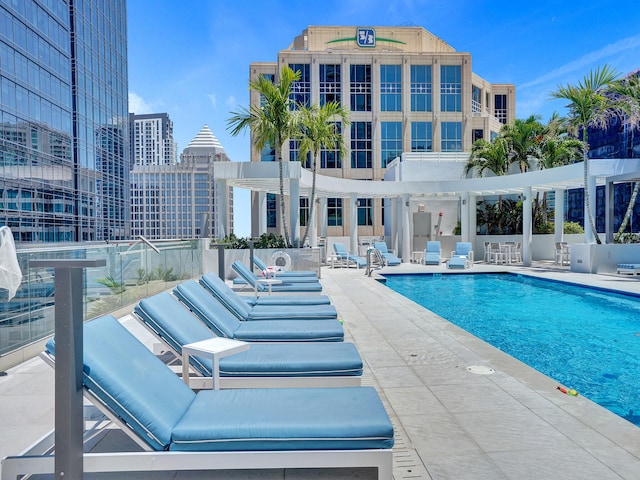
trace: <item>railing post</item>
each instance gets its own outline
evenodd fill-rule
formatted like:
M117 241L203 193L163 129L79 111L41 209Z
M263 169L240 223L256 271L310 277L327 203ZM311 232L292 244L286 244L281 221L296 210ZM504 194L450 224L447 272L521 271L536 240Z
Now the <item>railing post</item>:
M55 334L56 348L55 383L55 480L81 480L83 476L83 400L82 392L83 348L83 269L89 267L101 267L106 265L106 260L62 259L60 260L34 260L30 262L30 268L45 267L54 267Z
M225 274L225 255L224 251L226 246L231 244L212 244L211 247L217 247L218 255L218 272L219 278L224 281L226 277Z

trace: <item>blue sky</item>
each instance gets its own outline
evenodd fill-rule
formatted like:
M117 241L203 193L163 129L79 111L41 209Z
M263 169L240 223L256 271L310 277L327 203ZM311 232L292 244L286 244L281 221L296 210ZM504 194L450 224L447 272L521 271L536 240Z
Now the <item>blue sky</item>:
M420 26L438 36L457 50L471 53L474 72L491 83L515 83L517 118L524 118L537 113L545 122L554 111L566 115L565 102L549 99L549 93L559 85L578 83L590 70L607 63L621 74L640 68L640 10L636 0L604 1L554 1L410 0L399 1L327 0L310 2L234 0L128 0L129 96L131 113L168 113L174 124L174 135L180 153L205 124L209 126L233 161L249 161L249 134L231 137L226 128L230 112L249 103L248 79L250 62L275 62L277 52L287 47L308 25L399 26ZM240 236L250 235L249 196L246 191L235 190L235 233Z

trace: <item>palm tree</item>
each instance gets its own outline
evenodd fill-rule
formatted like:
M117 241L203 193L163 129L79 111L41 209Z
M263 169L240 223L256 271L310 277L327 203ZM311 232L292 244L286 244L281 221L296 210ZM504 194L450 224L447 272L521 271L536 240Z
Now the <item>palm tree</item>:
M530 167L529 162L530 158L539 158L539 146L542 139L542 134L545 126L539 121L540 117L536 115L532 115L525 120L517 119L503 126L500 133L502 137L506 139L508 143L508 154L509 164L517 163L521 173L526 172Z
M605 90L618 76L617 72L605 64L603 67L591 72L581 81L576 85L558 86L557 90L551 93L551 98L568 100L569 116L568 125L572 133L577 137L581 132L584 143L583 151L584 173L584 191L586 207L591 230L594 235L597 245L602 243L597 232L590 203L590 196L588 184L589 170L588 149L588 127L600 128L606 125L611 115L613 103L610 97L605 94Z
M284 178L282 152L283 145L294 133L294 125L292 108L293 104L291 97L293 82L300 80L300 72L294 72L289 66L283 66L276 84L269 78L261 75L255 80L250 82L249 87L260 94L262 99L260 105L251 105L249 109L243 107L237 112L231 112L232 116L227 121L227 127L232 135L236 136L241 132L249 128L252 134L255 147L260 150L268 144L275 148L276 156L279 166L280 211L284 237L287 243L291 244L289 237L285 211Z
M625 78L610 84L609 91L617 97L615 101L626 117L630 125L631 133L631 158L633 158L633 145L634 131L640 124L640 72L635 72ZM613 240L617 241L625 231L634 208L640 187L640 181L635 181L633 191L622 222Z
M315 209L315 198L317 167L317 162L321 149L338 150L342 156L346 149L341 131L335 122L340 121L345 126L349 126L348 111L337 102L330 102L320 107L315 103L309 107L300 105L296 115L296 124L299 129L294 138L299 141L299 159L301 160L307 157L309 151L312 157L312 187L309 202L309 215L302 241L303 246L307 238Z

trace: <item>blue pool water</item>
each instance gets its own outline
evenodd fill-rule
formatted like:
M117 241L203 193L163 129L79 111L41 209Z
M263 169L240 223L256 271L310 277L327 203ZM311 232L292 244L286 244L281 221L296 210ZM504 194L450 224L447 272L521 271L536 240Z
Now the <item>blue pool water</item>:
M511 274L438 274L432 275L386 275L387 286L487 342L635 424L640 426L640 298L601 290Z

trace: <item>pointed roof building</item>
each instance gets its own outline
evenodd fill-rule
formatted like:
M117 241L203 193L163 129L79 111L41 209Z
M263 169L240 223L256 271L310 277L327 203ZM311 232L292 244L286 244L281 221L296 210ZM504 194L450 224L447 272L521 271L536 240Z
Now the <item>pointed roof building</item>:
M230 161L222 145L207 125L204 125L200 131L191 141L183 151L181 158L186 156L193 157L213 156L215 161Z

